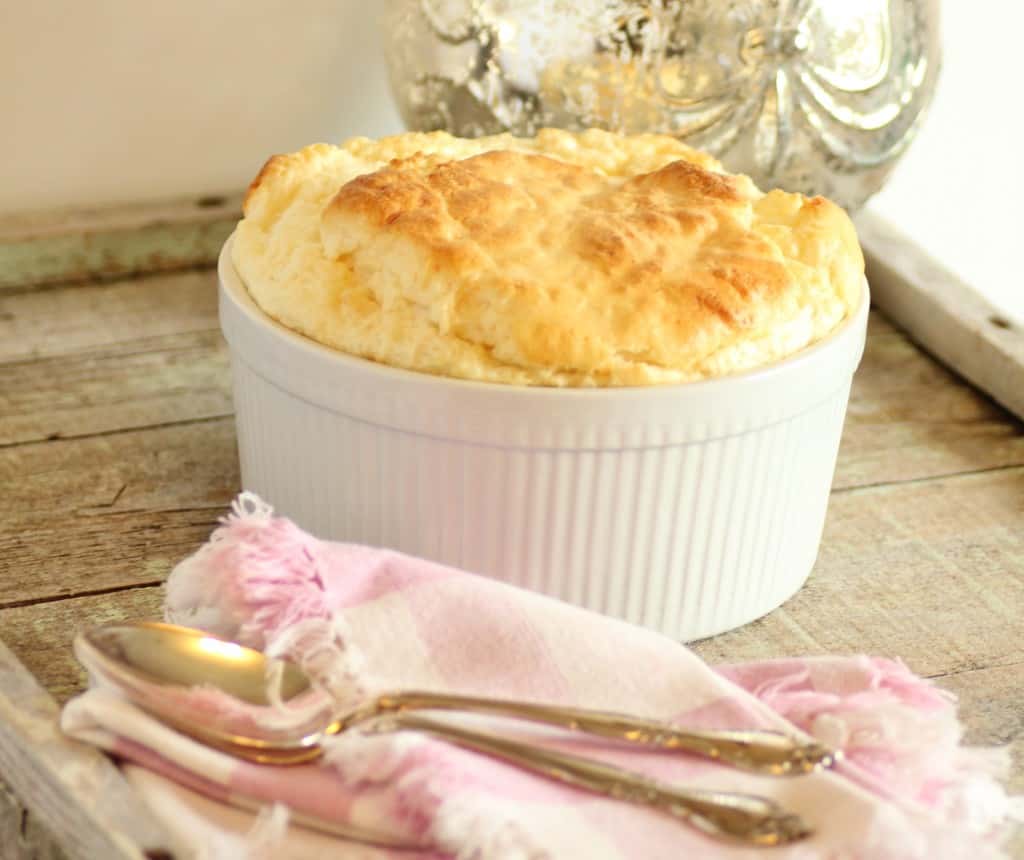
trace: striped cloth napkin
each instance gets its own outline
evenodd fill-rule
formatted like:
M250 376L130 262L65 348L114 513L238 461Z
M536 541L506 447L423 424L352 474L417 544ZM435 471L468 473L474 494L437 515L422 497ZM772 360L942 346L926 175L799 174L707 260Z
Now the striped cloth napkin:
M689 650L665 637L494 581L390 551L319 541L250 494L242 494L207 544L177 566L167 584L166 617L299 662L344 709L364 701L374 693L409 688L487 695L629 712L691 728L771 728L810 735L845 752L844 762L835 770L784 779L753 775L693 757L588 740L548 729L531 737L675 784L767 795L804 817L817 831L811 839L784 848L753 848L715 842L666 815L575 790L417 733L371 734L354 729L329 740L325 756L315 764L285 768L245 763L203 746L149 718L100 682L66 706L61 720L66 733L108 750L124 761L126 773L180 842L182 855L208 858L406 858L418 860L678 860L682 858L771 858L775 860L996 860L1016 805L994 779L1006 760L1001 751L964 748L952 698L892 660L863 657L789 659L710 668ZM417 847L404 851L366 845L325 834L323 829L353 824Z

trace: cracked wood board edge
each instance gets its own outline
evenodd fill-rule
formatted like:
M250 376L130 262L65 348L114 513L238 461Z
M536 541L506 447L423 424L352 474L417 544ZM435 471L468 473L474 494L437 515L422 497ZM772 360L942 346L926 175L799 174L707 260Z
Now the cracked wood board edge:
M93 860L100 857L112 860L140 860L147 857L173 858L173 843L111 761L100 751L65 737L58 728L58 705L0 640L0 775L26 809L64 851L69 860Z
M241 215L241 194L230 194L216 197L186 198L156 203L123 205L96 209L63 210L0 216L0 291L55 284L89 282L214 264L223 244Z
M974 289L926 253L911 239L883 218L871 212L863 212L856 217L856 225L865 253L873 303L895 324L905 330L913 341L1020 418L1024 419L1024 327L1007 318Z
M67 855L33 814L30 813L0 777L0 860L68 860Z

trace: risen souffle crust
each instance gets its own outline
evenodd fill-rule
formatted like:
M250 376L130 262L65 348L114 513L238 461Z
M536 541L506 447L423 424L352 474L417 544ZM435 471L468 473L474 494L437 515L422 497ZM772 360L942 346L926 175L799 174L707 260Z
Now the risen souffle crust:
M688 382L760 367L796 352L830 333L860 302L864 262L851 220L828 200L775 191L764 194L746 177L725 174L717 161L665 135L622 136L594 130L578 134L548 129L529 139L497 136L464 141L442 132L405 134L375 141L357 137L341 146L319 144L269 160L248 190L233 246L233 262L256 304L278 322L336 350L400 368L458 378L509 384L557 386L623 386Z

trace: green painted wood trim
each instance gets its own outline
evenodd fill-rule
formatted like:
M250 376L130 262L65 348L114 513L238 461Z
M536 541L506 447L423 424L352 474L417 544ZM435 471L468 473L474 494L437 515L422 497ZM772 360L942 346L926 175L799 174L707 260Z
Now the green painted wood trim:
M56 212L4 217L0 222L0 291L50 284L84 282L140 275L145 273L213 265L222 245L240 217L241 199L237 194L224 197L181 200L164 203L70 212Z

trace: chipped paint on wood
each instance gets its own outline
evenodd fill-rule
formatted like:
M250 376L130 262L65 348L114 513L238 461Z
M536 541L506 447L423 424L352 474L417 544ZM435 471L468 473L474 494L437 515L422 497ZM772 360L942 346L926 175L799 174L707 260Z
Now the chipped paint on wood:
M906 332L912 340L1024 420L1024 327L1007 318L980 293L926 253L893 225L871 212L858 215L857 226L867 260L873 303Z
M240 216L241 197L234 195L184 200L163 203L114 207L109 209L66 211L0 217L0 291L48 284L88 282L213 264L224 242Z

